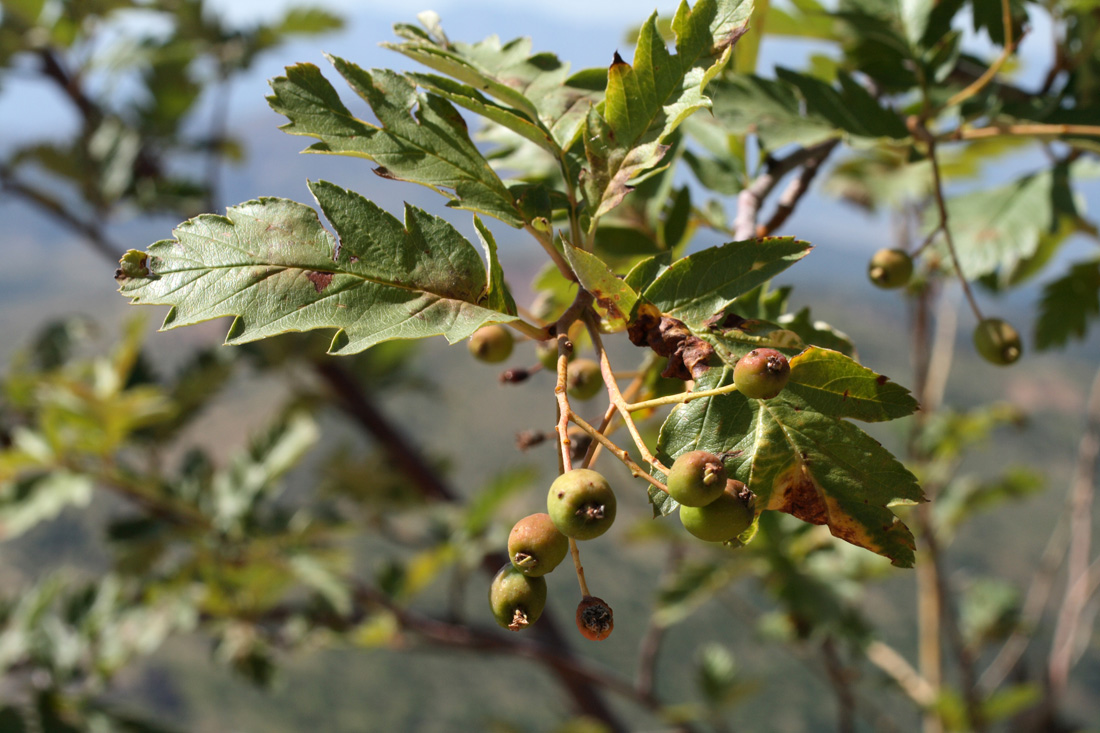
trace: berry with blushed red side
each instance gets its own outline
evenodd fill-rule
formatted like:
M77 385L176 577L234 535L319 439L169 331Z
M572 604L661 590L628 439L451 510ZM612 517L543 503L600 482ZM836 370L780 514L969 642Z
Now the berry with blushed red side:
M572 397L582 401L590 399L600 392L603 386L603 382L599 364L590 359L579 358L569 363L567 368L566 379L567 394Z
M547 586L544 577L527 577L510 563L501 568L493 579L489 591L489 602L494 617L499 625L514 631L519 631L534 623L540 616L545 606L547 595Z
M591 596L584 596L578 606L576 613L576 624L578 629L585 638L594 641L600 641L605 639L612 633L614 626L613 612L610 606L600 598Z
M689 533L698 538L710 542L722 542L734 540L752 524L754 513L751 502L739 494L743 493L744 484L735 480L728 480L724 493L708 505L700 507L680 506L680 517L682 524Z
M612 526L616 512L616 498L609 484L602 475L592 469L575 469L559 476L550 487L547 501L548 513L555 526L563 534L578 540L587 540L600 536Z
M877 251L872 257L868 266L868 276L876 286L886 289L895 289L905 286L910 280L913 270L913 262L911 257L905 250L884 248Z
M758 399L771 399L780 393L789 379L790 369L788 359L781 353L771 348L758 348L741 357L734 366L734 382L739 392L746 397Z
M569 548L568 538L557 529L547 513L536 513L523 518L514 525L508 539L508 554L513 565L528 577L538 577L550 572L566 557Z
M1022 344L1019 334L1012 325L999 318L986 318L981 321L976 328L973 335L974 344L979 354L989 362L999 365L1008 365L1018 360L1022 352Z
M723 463L717 455L706 451L698 450L685 453L678 456L670 469L667 479L668 494L682 505L697 507L705 506L722 495L725 489L727 477Z
M498 363L504 361L511 355L514 341L510 330L503 326L497 324L481 327L471 335L468 342L469 351L478 360L489 363Z

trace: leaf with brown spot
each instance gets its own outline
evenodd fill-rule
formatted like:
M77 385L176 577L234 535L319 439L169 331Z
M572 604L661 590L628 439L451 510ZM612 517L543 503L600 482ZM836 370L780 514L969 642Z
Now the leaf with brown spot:
M473 246L447 222L406 204L404 223L355 193L322 181L311 184L311 190L339 237L339 241L323 228L315 209L286 199L264 198L229 208L226 216L201 215L182 224L175 231L176 239L157 242L148 248L145 277L137 270L120 282L120 291L135 304L172 305L163 327L167 329L235 315L226 343L243 343L290 331L338 329L329 351L342 354L359 352L381 341L444 335L451 343L464 339L484 324L515 320L512 314L478 304L488 291L486 268ZM506 308L509 300L498 283L492 302ZM137 254L127 254L128 262L139 261Z
M620 331L626 328L626 321L638 300L638 295L625 281L617 276L600 257L575 247L565 241L563 248L564 255L582 287L595 297L596 305L610 330Z
M725 462L727 470L757 495L757 510L783 511L810 523L827 525L834 536L889 558L896 565L909 568L914 562L914 541L909 529L890 511L891 506L922 502L925 498L914 476L878 442L844 418L844 413L830 411L828 401L812 404L789 388L770 400L750 400L735 392L698 400L676 407L662 427L658 443L658 457L670 463L678 454L696 449L729 454ZM732 367L712 368L695 383L697 391L731 384Z

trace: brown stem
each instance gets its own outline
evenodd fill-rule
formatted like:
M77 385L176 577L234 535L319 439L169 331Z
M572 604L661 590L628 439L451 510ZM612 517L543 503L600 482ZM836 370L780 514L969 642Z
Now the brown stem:
M1092 509L1096 481L1097 461L1100 456L1100 369L1092 384L1087 405L1087 420L1086 429L1080 440L1069 499L1070 535L1067 562L1066 587L1056 626L1048 663L1049 694L1054 704L1063 694L1067 685L1081 624L1082 616L1089 598L1087 582L1091 553Z
M838 733L852 733L855 729L855 708L856 704L848 673L840 657L832 637L827 637L822 643L821 648L828 680L837 699L838 707L837 729Z
M804 162L801 174L792 180L779 199L776 209L765 225L758 226L756 233L757 238L767 236L779 229L794 211L798 203L808 190L824 162L841 141L837 138L820 147L814 156Z
M759 209L765 198L787 173L821 154L822 149L831 150L836 144L836 139L830 139L821 143L797 150L782 159L768 159L765 172L757 177L751 185L742 190L738 196L738 206L734 226L734 239L739 240L747 240L756 236L757 226L756 222Z

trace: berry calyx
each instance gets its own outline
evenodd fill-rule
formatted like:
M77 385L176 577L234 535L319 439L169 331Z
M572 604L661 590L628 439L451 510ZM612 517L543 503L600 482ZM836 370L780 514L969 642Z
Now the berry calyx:
M754 517L754 511L741 482L734 480L729 480L726 485L726 490L714 501L702 507L680 506L680 519L686 530L695 537L710 542L722 542L734 540L751 525Z
M884 248L874 253L868 265L868 276L876 286L886 289L895 289L905 286L910 280L913 270L913 262L911 257L905 250Z
M514 341L510 330L503 326L497 324L481 327L471 335L468 342L469 351L477 360L489 363L498 363L504 361L511 355Z
M763 399L771 399L780 393L789 379L790 367L787 359L782 353L770 348L755 349L739 359L734 368L734 382L739 392L748 398Z
M508 553L513 566L528 577L538 577L550 572L565 558L569 549L568 538L557 529L547 513L536 513L523 518L513 526L508 539Z
M1008 365L1016 362L1022 353L1022 343L1019 334L1012 325L999 318L986 318L979 323L974 332L973 339L977 351L985 360L998 365Z
M568 364L566 375L566 381L567 393L572 397L582 401L590 399L600 392L603 386L603 381L599 365L594 360L581 358L573 361Z
M528 577L508 563L500 569L490 584L489 595L490 606L494 617L499 625L514 631L519 631L534 623L541 615L545 606L547 595L547 586L544 577Z
M706 451L698 450L685 453L678 456L670 469L667 479L668 494L683 506L699 507L707 505L722 495L725 489L727 477L723 463L717 455Z
M575 469L559 476L550 487L547 501L548 513L553 523L562 534L578 540L592 539L605 533L612 525L616 512L616 498L606 479L596 471L589 469Z
M581 634L587 639L594 641L601 641L607 638L612 633L614 626L613 612L610 606L600 598L591 596L584 596L577 607L576 616L576 625Z

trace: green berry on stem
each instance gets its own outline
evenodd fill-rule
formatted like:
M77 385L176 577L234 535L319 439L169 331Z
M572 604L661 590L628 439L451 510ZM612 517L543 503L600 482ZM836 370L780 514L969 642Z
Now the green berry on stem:
M744 486L740 481L729 480L724 493L711 503L701 507L680 506L680 517L682 524L689 533L698 538L710 542L722 542L734 540L752 524L754 512L750 501L739 495Z
M727 477L723 463L717 455L706 451L698 450L685 453L678 456L670 469L667 479L668 494L682 505L694 507L705 506L720 497L725 489Z
M893 289L904 287L910 280L913 270L913 260L905 250L884 248L877 251L872 257L868 266L868 276L876 286L886 289Z
M603 382L599 364L592 360L583 358L574 360L568 364L566 376L567 393L572 397L582 401L590 399L600 392L603 387Z
M547 584L543 577L528 577L509 563L501 568L493 579L489 591L489 602L494 617L499 625L514 631L519 631L534 623L540 616L545 606L547 597Z
M538 577L547 574L563 561L569 550L568 538L556 528L548 514L544 513L536 513L519 520L511 530L508 540L508 554L513 565L525 575L529 577Z
M612 525L616 512L616 498L606 479L596 471L589 469L575 469L559 476L550 487L547 501L548 513L555 526L563 534L578 540L592 539L605 533Z
M771 399L780 393L789 379L790 367L787 358L778 351L768 348L755 349L739 359L734 368L734 382L739 392L748 398L763 399Z
M1016 362L1022 353L1022 344L1019 334L1013 326L999 318L986 318L979 323L974 331L973 338L976 349L985 360L998 365L1008 365Z
M491 363L498 363L504 361L511 355L514 341L510 330L503 326L498 324L481 327L471 335L468 344L469 352L480 361Z

